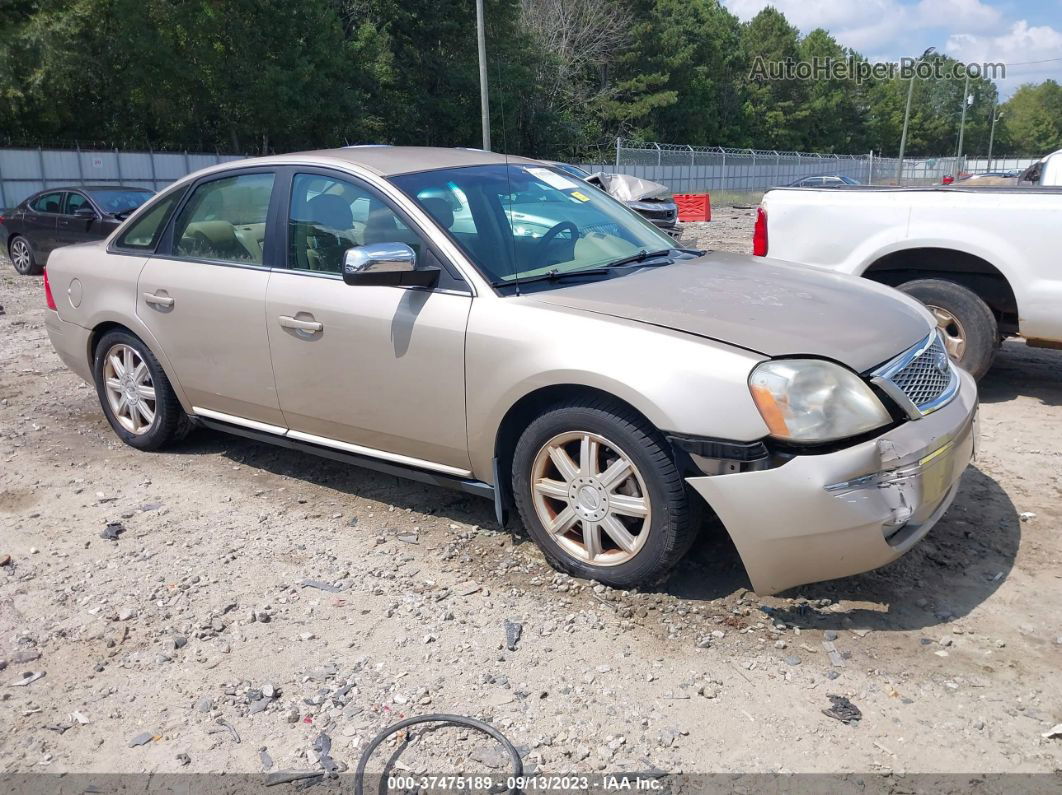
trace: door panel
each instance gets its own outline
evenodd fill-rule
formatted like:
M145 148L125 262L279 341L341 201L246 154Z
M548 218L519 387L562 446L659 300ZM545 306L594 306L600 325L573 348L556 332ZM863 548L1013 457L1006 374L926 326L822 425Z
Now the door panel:
M192 405L273 425L283 425L273 377L265 326L264 305L269 272L263 268L232 266L157 257L148 260L140 275L137 296L137 313L158 340L174 368L176 376Z
M151 257L140 274L137 298L137 313L153 332L166 353L185 393L194 406L276 426L283 425L272 372L264 312L269 273L265 247L255 238L246 243L237 235L241 229L254 229L264 242L275 174L268 172L221 174L195 186L178 212L160 248L173 253Z
M464 384L464 339L471 296L393 287L348 286L337 278L276 270L270 275L266 304L266 320L278 395L287 426L298 431L467 470L469 466L465 425Z
M44 262L47 256L57 245L56 237L57 223L62 201L62 191L56 191L42 195L30 203L23 220L25 234L30 243L39 262Z
M103 236L101 229L102 220L98 217L91 219L75 217L74 213L81 207L93 207L85 196L76 192L68 192L63 206L63 213L57 218L56 241L57 246L64 246L98 239Z

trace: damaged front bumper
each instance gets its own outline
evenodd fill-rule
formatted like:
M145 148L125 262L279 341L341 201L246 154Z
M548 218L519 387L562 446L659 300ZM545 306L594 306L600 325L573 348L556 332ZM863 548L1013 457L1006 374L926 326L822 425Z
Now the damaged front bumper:
M876 438L833 453L798 456L776 468L686 479L722 520L735 543L755 590L764 595L802 584L852 575L882 566L901 556L925 536L950 505L958 489L960 477L975 454L977 391L972 377L960 371L961 386L951 403L921 419L907 422Z

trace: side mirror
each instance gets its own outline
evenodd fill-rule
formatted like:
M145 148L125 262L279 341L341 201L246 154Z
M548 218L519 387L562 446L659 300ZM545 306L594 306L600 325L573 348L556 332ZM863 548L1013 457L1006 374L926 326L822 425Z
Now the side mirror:
M439 268L416 269L416 255L410 246L402 242L372 244L350 248L344 254L342 272L344 282L349 285L384 286L414 286L431 287L437 283L439 276Z
M75 211L74 216L77 218L84 220L95 220L97 216L96 212L90 207L86 206L82 206Z

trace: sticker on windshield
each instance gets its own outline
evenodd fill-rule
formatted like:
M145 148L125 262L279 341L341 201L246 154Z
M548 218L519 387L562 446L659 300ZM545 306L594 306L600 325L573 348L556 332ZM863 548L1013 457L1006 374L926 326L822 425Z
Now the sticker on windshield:
M563 190L568 190L580 187L578 183L566 177L545 168L532 167L526 169L527 173L531 174L552 187Z
M577 200L581 202L585 202L589 201L589 197L581 192L579 191L574 191L569 194L572 198Z

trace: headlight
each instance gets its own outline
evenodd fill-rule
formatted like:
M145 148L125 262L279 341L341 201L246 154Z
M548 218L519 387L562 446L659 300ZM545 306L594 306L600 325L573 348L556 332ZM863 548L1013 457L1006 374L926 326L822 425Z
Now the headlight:
M807 359L766 361L755 368L749 378L749 386L754 400L773 437L797 442L824 442L853 436L882 426L892 421L889 413L866 383L849 370L827 361Z

